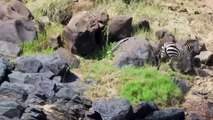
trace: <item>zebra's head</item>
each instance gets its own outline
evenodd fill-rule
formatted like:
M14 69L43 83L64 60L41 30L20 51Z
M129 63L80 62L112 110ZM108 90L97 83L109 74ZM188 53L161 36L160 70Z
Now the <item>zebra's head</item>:
M204 44L202 42L201 44L201 40L200 42L201 38L198 38L197 35L195 39L193 39L187 40L185 44L183 45L186 46L189 52L191 53L192 57L193 57L200 54L200 53L203 49Z

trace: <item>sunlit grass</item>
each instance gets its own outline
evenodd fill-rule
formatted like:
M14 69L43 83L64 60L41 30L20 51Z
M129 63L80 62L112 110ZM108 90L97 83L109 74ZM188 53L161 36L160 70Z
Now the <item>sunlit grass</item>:
M38 39L32 42L28 42L21 45L23 51L23 55L26 56L37 54L52 54L54 51L52 47L52 45L50 41L50 37L51 37L57 34L62 32L63 28L62 25L57 24L53 24L46 27L46 35L42 34L39 34Z

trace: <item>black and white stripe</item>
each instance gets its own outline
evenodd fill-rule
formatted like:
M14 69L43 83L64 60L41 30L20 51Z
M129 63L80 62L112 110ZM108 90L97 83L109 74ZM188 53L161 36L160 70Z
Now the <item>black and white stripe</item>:
M164 43L158 56L158 70L159 70L161 63L161 59L167 57L169 60L169 64L171 69L174 71L173 64L176 60L176 62L183 58L184 53L185 54L190 55L190 59L192 60L192 58L196 55L198 55L201 50L201 47L198 41L196 40L190 40L188 41L184 44L182 46L180 45L176 45L178 44L174 42L170 42Z

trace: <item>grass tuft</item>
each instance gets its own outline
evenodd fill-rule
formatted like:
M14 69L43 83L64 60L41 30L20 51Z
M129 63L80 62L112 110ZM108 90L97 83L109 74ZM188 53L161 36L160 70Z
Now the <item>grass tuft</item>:
M152 67L148 66L150 67L145 67L136 69L136 68L123 69L121 73L122 74L121 76L124 81L127 81L121 89L121 91L120 95L125 98L129 100L134 104L135 104L141 101L153 101L161 105L165 106L169 105L174 104L173 102L177 103L181 98L182 100L182 94L180 89L175 85L171 79L171 75L167 73L161 72L156 70L156 68ZM134 77L132 76L138 76L136 77L132 78Z
M54 24L46 26L46 35L42 34L40 34L38 35L38 39L32 42L28 42L21 45L23 51L23 55L26 56L30 56L36 54L52 54L54 51L51 45L52 45L50 41L50 37L51 37L57 34L62 32L63 28L62 25L57 24Z

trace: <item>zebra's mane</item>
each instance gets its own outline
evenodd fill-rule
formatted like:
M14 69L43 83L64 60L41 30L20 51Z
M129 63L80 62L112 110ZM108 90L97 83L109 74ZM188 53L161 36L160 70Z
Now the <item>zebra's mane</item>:
M187 40L184 44L185 45L194 44L199 42L198 39L191 39Z

